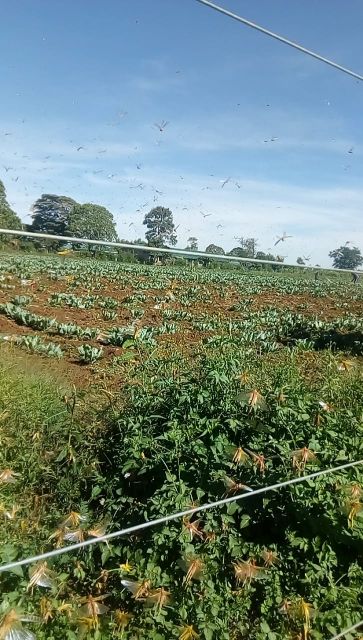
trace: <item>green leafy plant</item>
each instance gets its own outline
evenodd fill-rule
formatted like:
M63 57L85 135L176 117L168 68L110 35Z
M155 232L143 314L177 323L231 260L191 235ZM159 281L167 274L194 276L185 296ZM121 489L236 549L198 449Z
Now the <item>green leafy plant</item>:
M17 295L19 296L15 296L12 300L11 303L18 306L27 306L32 300L33 299L32 296L21 295Z
M93 363L99 360L103 357L103 349L101 348L93 347L90 345L85 344L78 347L79 360L83 363L88 364Z
M115 320L117 317L117 312L115 309L109 308L104 308L102 312L102 316L104 320Z

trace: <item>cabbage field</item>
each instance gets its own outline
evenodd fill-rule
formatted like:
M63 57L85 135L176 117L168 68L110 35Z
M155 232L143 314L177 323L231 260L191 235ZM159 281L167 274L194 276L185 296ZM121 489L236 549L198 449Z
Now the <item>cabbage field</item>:
M65 257L1 255L0 260L0 564L4 564L196 506L363 458L363 287L334 274L315 281L312 274L177 266L148 266ZM112 639L191 640L325 640L363 618L363 468L358 466L205 511L0 574L0 640Z

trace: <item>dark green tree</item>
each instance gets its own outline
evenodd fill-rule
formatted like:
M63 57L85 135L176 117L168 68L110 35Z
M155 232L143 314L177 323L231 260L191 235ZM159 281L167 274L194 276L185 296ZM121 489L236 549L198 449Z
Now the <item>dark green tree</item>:
M149 263L151 260L151 255L149 251L138 250L134 251L133 249L117 249L117 252L130 257L133 262ZM131 241L128 239L119 239L120 242L125 243L144 246L147 248L148 244L145 240L141 238L136 239Z
M198 251L198 239L195 237L189 237L187 243L187 245L186 249L189 250L194 251Z
M205 252L211 254L218 256L219 255L225 255L225 252L223 248L216 245L212 243L206 247ZM203 259L202 257L202 264L206 267L216 263L213 263L212 259L208 257L204 257Z
M208 253L216 255L225 255L225 252L223 248L218 246L214 244L211 244L206 247L205 252Z
M276 256L270 253L266 253L262 251L257 251L255 257L257 259L264 260L275 261L277 260Z
M173 215L170 209L160 206L154 208L148 213L145 216L143 223L147 228L145 235L147 241L150 246L161 247L171 244L173 247L177 243L177 239L175 231L175 226L173 220Z
M297 264L301 265L305 265L305 262L303 258L302 257L298 257L296 261L297 263Z
M19 230L23 228L21 221L17 214L13 211L7 201L5 188L3 183L0 179L0 227L6 229L17 229ZM9 242L14 245L18 247L18 239L13 239L6 235L1 235L0 238L1 242Z
M246 256L245 251L242 247L235 247L227 254L230 256L237 257L249 257L247 256Z
M113 241L117 241L117 235L114 218L112 213L102 206L91 203L75 204L68 216L67 227L67 234L71 236L82 237L94 240Z
M51 194L44 194L32 205L32 223L29 227L29 231L47 233L55 235L64 235L67 233L69 216L75 205L77 204L75 200L66 196Z
M0 227L8 229L15 229L20 230L23 226L20 219L17 214L13 211L7 201L5 188L3 183L0 179Z
M329 253L329 257L333 258L333 264L334 268L336 268L352 270L356 269L363 264L363 257L359 248L357 247L349 247L345 245L334 250Z
M267 270L280 271L281 267L278 263L283 263L285 259L281 256L277 255L277 256L270 253L266 253L262 251L257 251L255 257L256 259L270 261L277 263L275 265L258 263L254 264L253 268L258 269L263 269Z
M4 208L0 206L0 227L6 229L22 230L23 226L19 217L11 208Z
M239 237L240 244L240 248L241 248L243 252L240 256L241 257L253 258L256 257L256 253L257 245L258 243L256 238L245 238L241 237L240 239Z

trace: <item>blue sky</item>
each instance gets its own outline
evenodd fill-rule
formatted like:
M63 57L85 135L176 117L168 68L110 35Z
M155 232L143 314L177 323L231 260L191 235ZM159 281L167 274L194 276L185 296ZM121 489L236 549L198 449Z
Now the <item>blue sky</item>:
M311 263L329 264L328 251L349 239L363 249L362 211L363 199L363 132L362 128L363 84L202 6L194 0L76 0L2 0L0 46L2 97L0 104L0 173L15 211L27 222L32 202L43 193L67 194L82 202L91 201L105 205L114 213L120 237L132 240L144 235L143 215L157 204L171 207L178 230L178 246L184 247L189 236L197 236L201 250L213 241L228 250L237 244L235 236L258 237L260 250L268 250L283 231L295 236L277 247L287 262L302 254L311 256ZM226 7L363 74L362 1L308 0L300 3L283 0L219 0ZM161 133L154 124L169 122Z

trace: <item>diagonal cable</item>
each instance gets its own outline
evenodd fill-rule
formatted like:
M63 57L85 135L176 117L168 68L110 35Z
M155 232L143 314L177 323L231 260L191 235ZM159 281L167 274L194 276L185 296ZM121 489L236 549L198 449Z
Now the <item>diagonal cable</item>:
M330 640L337 640L341 638L343 638L349 633L356 630L360 627L363 626L363 620L361 620L361 621L344 630L338 634L329 639Z
M240 16L226 9L207 0L195 0L198 2L245 25L279 41L334 68L359 80L363 81L363 76L317 53L305 47L278 34Z
M63 547L20 560L8 563L4 565L0 565L0 572L9 571L15 568L61 555L69 552L87 547L102 542L107 542L112 539L126 535L180 518L204 511L233 502L254 496L259 495L288 486L294 485L326 475L357 466L363 463L363 459L313 473L307 475L294 478L265 487L262 487L237 496L233 496L178 512L136 525L101 536Z

